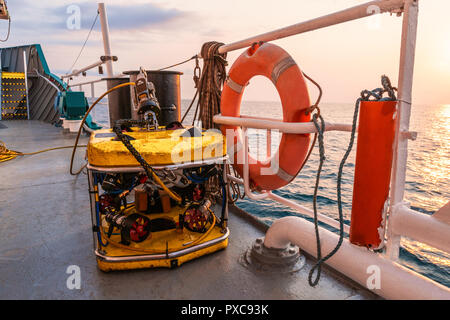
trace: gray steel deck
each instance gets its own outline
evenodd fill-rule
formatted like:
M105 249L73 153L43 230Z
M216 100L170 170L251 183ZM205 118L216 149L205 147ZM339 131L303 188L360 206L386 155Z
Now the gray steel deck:
M239 258L257 237L263 236L264 230L242 213L231 211L229 225L231 233L229 245L227 249L187 263L176 269L153 269L104 273L98 270L93 252L89 198L86 175L72 176L68 173L71 149L64 149L16 159L0 164L0 299L213 299L221 300L244 299L372 299L377 297L328 268L324 268L319 285L315 288L309 287L307 279L313 260L307 256L306 266L296 274L270 275L249 271L238 262ZM75 136L46 123L37 121L1 121L7 128L0 129L0 140L4 141L10 149L29 152L51 147L73 144ZM66 285L67 277L66 271L69 265L78 265L81 270L81 289L69 290ZM75 166L81 166L84 152L80 153ZM88 142L85 136L80 143Z

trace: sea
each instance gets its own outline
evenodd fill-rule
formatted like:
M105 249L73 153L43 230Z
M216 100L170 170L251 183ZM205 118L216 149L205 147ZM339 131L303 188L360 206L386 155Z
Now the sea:
M431 215L450 200L450 105L413 105L411 116L410 130L417 132L417 140L409 141L405 196L405 200L410 204L411 208L426 214ZM340 162L349 144L350 132L326 132L324 140L326 158L322 171L317 201L318 212L338 220L337 195L336 191L337 177ZM403 237L400 250L400 263L405 266L450 288L450 255L425 244ZM309 160L295 180L288 185L273 192L276 194L297 202L302 205L312 209L314 187L319 161L319 150L317 143ZM284 216L299 216L297 212L279 203L268 200L255 201L245 198L236 202L237 206L258 217L268 224ZM356 142L344 168L341 187L344 222L350 224L352 194L356 147ZM282 118L281 102L257 101L243 101L240 114L278 119ZM326 122L351 123L355 106L355 103L324 103L319 107ZM264 157L266 150L266 141L265 130L249 130L250 155ZM105 127L109 127L108 110L107 105L104 101L92 110L93 120ZM281 134L273 132L271 148L272 154L276 152ZM184 124L191 124L194 113L190 112L185 119ZM188 107L190 100L182 100L182 115Z

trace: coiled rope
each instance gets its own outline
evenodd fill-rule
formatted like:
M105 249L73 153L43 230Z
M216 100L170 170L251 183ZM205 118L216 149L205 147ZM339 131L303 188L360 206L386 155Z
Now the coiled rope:
M203 70L197 84L197 88L199 96L198 102L194 117L194 120L200 120L204 129L216 128L213 119L213 115L220 113L220 104L222 88L226 79L226 69L227 63L226 59L227 53L219 54L218 49L225 44L213 41L203 44L201 51L201 55L203 59Z

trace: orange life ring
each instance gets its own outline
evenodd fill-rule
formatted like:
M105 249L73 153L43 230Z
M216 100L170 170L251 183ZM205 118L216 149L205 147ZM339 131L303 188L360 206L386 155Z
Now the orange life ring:
M253 76L260 75L269 78L275 85L281 100L283 111L283 122L310 122L310 115L305 112L310 106L310 101L306 83L301 71L291 56L284 49L272 44L264 43L254 45L239 56L230 69L228 77L223 89L221 100L221 116L240 117L240 106L245 86ZM308 153L310 138L310 134L283 134L277 151L273 157L264 161L256 160L249 155L249 176L254 188L260 190L274 190L286 185L296 177ZM223 134L227 136L227 131L233 130L234 136L231 140L228 134L227 141L230 158L234 160L233 165L241 176L243 175L243 156L241 128L236 126L224 125L220 127Z

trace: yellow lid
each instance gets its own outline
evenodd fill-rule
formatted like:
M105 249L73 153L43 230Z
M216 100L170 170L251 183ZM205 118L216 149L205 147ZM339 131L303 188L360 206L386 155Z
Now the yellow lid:
M146 161L150 165L169 165L197 161L206 160L226 156L226 147L225 138L219 130L210 130L202 132L202 135L197 137L184 137L187 129L149 131L139 128L132 127L133 132L126 132L125 134L136 139L131 141L131 143ZM88 160L91 165L99 167L135 167L140 165L129 151L110 129L103 129L92 132L88 147Z

